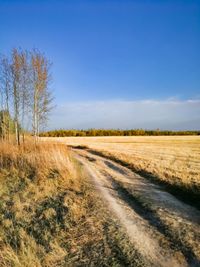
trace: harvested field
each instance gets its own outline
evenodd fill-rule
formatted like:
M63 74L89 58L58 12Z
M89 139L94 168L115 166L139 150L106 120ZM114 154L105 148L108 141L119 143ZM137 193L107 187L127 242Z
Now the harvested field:
M148 136L146 137L73 137L50 139L52 140L62 142L72 146L86 146L91 149L102 153L107 156L117 160L117 159L129 165L137 171L142 171L155 177L156 179L169 185L181 187L195 193L200 189L200 136Z
M0 207L0 266L28 267L69 266L128 266L165 267L169 266L180 267L197 267L200 263L200 211L193 205L187 205L185 201L176 198L160 181L164 181L180 191L184 188L188 189L186 197L196 194L193 180L181 179L185 171L179 172L180 178L176 182L171 173L166 177L163 172L156 172L156 168L147 169L155 165L159 171L159 157L164 159L166 154L165 165L160 163L163 169L166 165L170 166L171 158L179 155L177 160L183 165L187 164L186 155L181 153L184 148L190 156L190 164L196 168L197 175L193 177L198 189L198 164L192 165L194 161L193 154L198 153L199 145L199 139L181 137L160 138L112 137L108 138L65 138L41 139L45 142L36 147L31 144L21 148L1 142L0 151L0 173L1 187L0 194L1 198ZM151 176L150 171L157 178L155 181ZM174 164L175 169L181 166Z

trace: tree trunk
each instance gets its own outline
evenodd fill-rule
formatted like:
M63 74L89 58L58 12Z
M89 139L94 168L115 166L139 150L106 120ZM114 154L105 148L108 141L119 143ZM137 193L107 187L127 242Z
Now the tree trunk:
M18 140L18 127L16 119L15 122L15 134L16 144L19 145Z

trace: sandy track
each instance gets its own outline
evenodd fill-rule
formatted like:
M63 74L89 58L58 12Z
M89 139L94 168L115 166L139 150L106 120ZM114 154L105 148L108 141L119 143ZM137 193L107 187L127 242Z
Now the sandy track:
M164 191L159 187L151 183L144 178L136 174L127 168L119 164L100 156L94 155L85 150L75 150L74 156L82 163L95 184L112 213L127 232L127 236L143 257L148 266L182 266L200 266L200 212L194 208L183 203L175 198L170 194Z

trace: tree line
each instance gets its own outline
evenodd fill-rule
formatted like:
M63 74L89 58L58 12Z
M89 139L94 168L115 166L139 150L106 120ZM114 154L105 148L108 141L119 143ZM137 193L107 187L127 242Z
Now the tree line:
M30 51L14 48L11 52L9 56L3 55L0 56L0 135L2 140L10 140L11 136L15 135L15 139L18 146L22 142L24 142L25 134L26 132L31 130L36 142L40 133L42 126L47 122L49 113L51 108L52 96L49 86L51 79L51 74L50 72L51 64L47 58L38 50L34 49Z
M172 135L200 135L200 131L176 131L160 130L158 129L154 130L134 129L129 130L111 129L97 129L79 130L71 129L73 130L69 130L59 129L61 130L56 130L44 132L41 132L40 135L42 137L63 137L84 136L158 136L167 135L165 136Z

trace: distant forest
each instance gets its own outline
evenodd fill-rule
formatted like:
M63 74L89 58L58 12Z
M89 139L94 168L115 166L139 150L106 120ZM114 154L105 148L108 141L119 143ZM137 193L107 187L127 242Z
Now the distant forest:
M164 135L168 136L183 135L200 135L200 131L178 131L158 130L160 129L153 130L133 129L129 130L111 129L98 129L78 130L73 129L71 130L67 130L59 129L61 130L56 130L39 133L41 137L64 137L83 136L81 137L88 136L160 136Z

